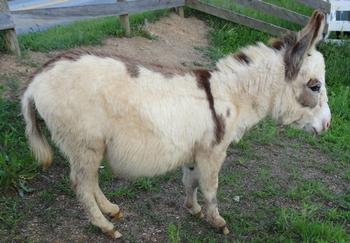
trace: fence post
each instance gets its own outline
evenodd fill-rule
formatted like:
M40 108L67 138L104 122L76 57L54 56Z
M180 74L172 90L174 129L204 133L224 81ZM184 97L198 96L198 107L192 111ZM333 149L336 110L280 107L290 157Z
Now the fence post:
M13 29L11 29L3 30L4 34L4 39L6 48L10 51L14 53L18 56L22 55L21 54L17 38L14 27ZM7 5L7 0L0 0L0 12L9 12L8 3Z
M126 36L129 37L131 33L130 28L129 18L128 14L123 14L125 15L120 15L119 18L120 21L122 26L125 31ZM119 2L125 2L125 0L116 0Z
M179 7L175 8L176 13L181 17L184 17L184 7Z

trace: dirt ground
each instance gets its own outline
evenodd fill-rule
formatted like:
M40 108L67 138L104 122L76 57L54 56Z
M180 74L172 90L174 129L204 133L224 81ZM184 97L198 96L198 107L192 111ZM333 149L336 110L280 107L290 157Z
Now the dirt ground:
M184 242L199 239L214 240L219 242L236 240L235 235L239 231L239 227L249 227L243 224L242 219L254 218L258 209L275 207L280 208L299 208L299 203L274 194L276 190L285 192L297 184L295 178L320 180L331 191L336 194L348 190L349 183L336 176L338 171L333 169L331 174L322 165L334 162L333 159L309 145L300 145L298 139L289 139L286 141L278 140L272 145L263 145L252 143L249 150L242 150L237 147L232 148L223 168L220 180L222 184L218 196L221 212L230 225L231 235L224 236L212 229L205 221L191 217L183 208L184 192L181 182L181 171L177 170L160 177L142 180L137 183L111 177L104 167L100 170L101 185L108 198L120 205L125 217L116 223L116 227L125 236L118 242L168 242L170 233L169 224L180 228L181 234L189 235ZM42 172L27 185L34 191L14 200L14 210L21 214L15 227L6 232L0 230L0 241L23 242L114 242L90 224L82 208L77 202L68 182L69 168L63 157L56 152L54 164L48 171ZM193 18L185 19L172 15L146 27L153 36L152 40L140 37L116 39L112 38L105 40L102 46L89 46L83 48L97 52L111 54L119 54L137 59L173 67L189 68L210 65L209 61L200 49L208 47L207 38L209 28L200 20ZM58 53L41 53L29 52L23 60L5 54L0 57L0 74L4 75L3 82L9 77L14 76L24 82L35 69ZM269 213L267 209L266 214L255 223L256 232L269 229L268 220ZM251 235L242 233L239 240L249 240ZM271 191L266 191L266 183L272 179ZM115 191L119 188L125 188L125 192ZM7 92L6 96L14 95Z

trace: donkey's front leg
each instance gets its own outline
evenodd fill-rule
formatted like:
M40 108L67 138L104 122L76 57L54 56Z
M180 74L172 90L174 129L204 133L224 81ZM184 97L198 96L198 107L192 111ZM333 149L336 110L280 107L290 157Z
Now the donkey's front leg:
M223 219L219 213L218 208L217 200L216 196L218 187L218 175L225 157L226 153L224 152L219 154L215 153L208 155L207 153L203 154L199 154L196 159L197 164L199 172L199 185L202 192L206 201L207 206L207 210L206 215L207 215L207 219L213 226L222 230L223 234L228 235L229 231L226 225L226 221Z
M198 186L199 172L197 166L193 165L194 166L183 166L183 176L182 181L185 187L186 197L184 205L187 210L193 215L200 218L204 217L204 216L201 210L201 206L198 204L197 197L197 190Z

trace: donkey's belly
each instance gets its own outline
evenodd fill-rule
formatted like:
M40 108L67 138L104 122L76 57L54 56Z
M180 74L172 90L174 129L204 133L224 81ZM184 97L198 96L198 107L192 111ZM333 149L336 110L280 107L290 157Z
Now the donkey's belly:
M136 137L130 137L122 139L115 139L112 143L108 145L107 152L107 156L109 164L112 170L116 175L124 177L131 177L152 176L162 174L168 171L176 168L186 163L191 163L193 160L193 150L191 146L185 147L177 146L167 141L162 140L149 136L147 138L140 136Z

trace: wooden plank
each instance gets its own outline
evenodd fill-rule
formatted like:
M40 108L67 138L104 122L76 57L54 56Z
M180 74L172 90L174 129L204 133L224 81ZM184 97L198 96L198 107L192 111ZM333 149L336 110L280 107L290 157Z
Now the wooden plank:
M35 9L25 10L11 11L11 13L16 14L28 14L40 16L61 17L70 17L87 16L91 17L104 16L118 16L126 14L149 11L184 6L186 0L143 0L141 1L133 1L119 2L107 4L98 4L81 6L77 6L54 8Z
M184 7L178 7L175 9L176 13L177 14L181 17L184 18Z
M306 5L312 8L316 9L320 9L326 13L330 13L331 5L330 3L322 0L295 0L295 1L300 3L301 4Z
M125 32L125 34L128 38L131 34L131 32L129 20L129 15L127 14L122 14L124 15L120 15L119 20L120 18L120 22ZM125 2L125 0L116 0L119 2Z
M1 30L14 29L15 27L15 25L12 19L10 14L9 13L1 12L0 13L0 32Z
M16 34L15 29L8 29L10 30L6 30L5 33L4 37L5 43L6 46L9 51L17 55L17 56L21 56L21 53L18 41Z
M232 0L240 5L258 10L260 10L270 15L272 15L288 21L302 25L305 25L308 21L308 17L295 12L269 3L264 2L260 0Z
M208 4L201 2L197 0L187 0L186 5L192 8L215 16L220 18L240 24L249 27L268 33L275 36L288 32L289 30L275 25L258 20L237 13Z
M13 22L9 13L9 9L8 7L7 0L0 0L0 26L2 22L4 27L5 28L6 26L6 29L1 30L4 32L4 38L5 46L9 51L14 53L18 56L22 55L21 54L20 48L18 42L15 30L15 26ZM13 23L13 28L8 28L12 25Z

